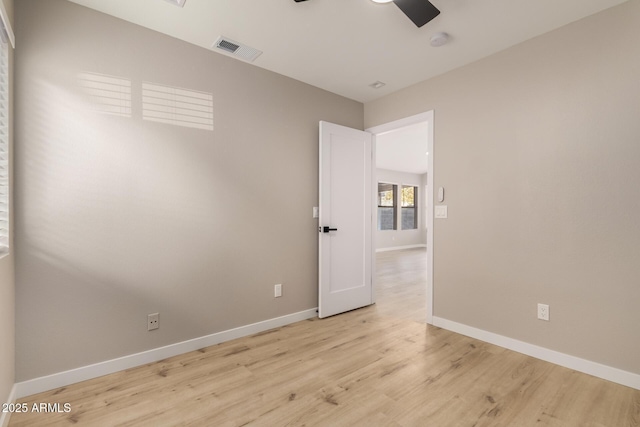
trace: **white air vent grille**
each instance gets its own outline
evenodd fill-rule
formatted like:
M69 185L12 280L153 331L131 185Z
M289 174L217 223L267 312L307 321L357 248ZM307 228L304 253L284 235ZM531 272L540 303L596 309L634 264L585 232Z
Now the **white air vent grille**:
M218 43L217 47L231 53L235 53L240 47L239 45L232 43L227 40L222 40Z
M222 36L214 43L213 48L223 51L233 56L246 61L252 62L258 57L262 54L262 51L256 49L242 44L242 43L237 42L223 36Z

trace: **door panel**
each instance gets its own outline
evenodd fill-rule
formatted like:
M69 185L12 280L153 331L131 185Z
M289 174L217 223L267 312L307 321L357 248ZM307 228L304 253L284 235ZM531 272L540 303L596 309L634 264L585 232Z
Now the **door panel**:
M319 317L325 317L368 305L372 303L372 176L372 137L369 133L325 122L320 122L320 150L319 271ZM322 227L336 228L336 231L324 232Z

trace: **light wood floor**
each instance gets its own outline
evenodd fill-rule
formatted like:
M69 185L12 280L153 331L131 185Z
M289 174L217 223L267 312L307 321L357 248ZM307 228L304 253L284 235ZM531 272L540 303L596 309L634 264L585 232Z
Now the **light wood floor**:
M380 254L378 304L323 320L313 319L81 383L32 396L19 402L71 403L69 414L13 414L10 426L72 425L107 426L161 426L184 425L207 426L456 426L605 426L609 427L640 426L640 392L431 326L424 325L424 292L421 278L414 274L406 274L405 266L419 273L420 251L399 251Z

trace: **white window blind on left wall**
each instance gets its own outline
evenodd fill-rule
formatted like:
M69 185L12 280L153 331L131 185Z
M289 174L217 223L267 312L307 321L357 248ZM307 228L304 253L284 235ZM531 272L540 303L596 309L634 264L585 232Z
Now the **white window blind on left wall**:
M10 231L9 222L9 215L10 167L9 134L9 69L8 65L9 59L9 48L8 43L14 44L14 38L12 30L8 21L6 11L2 2L0 2L0 104L0 256L9 252Z

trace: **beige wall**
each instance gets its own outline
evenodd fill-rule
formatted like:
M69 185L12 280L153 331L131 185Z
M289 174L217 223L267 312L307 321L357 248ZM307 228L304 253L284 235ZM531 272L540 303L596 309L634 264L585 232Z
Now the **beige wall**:
M15 351L15 292L14 269L14 245L11 241L10 250L10 254L0 259L0 403L6 402L9 396L14 383ZM10 20L13 26L13 0L2 0L9 16ZM13 62L13 52L10 48L9 68L10 80L10 91L13 83L13 73L11 69ZM12 130L10 128L10 151L13 152ZM10 191L11 198L10 205L11 211L13 203L13 187ZM10 217L10 227L13 227L13 214ZM10 118L13 117L12 105L10 103ZM12 229L9 236L13 236ZM11 95L9 99L14 99ZM9 168L12 169L12 163Z
M363 105L282 76L124 22L62 0L44 1L23 0L15 4L19 44L16 61L17 82L16 167L18 261L16 268L17 292L17 381L22 381L316 307L317 303L317 220L312 218L312 207L317 205L318 123L321 119L363 129ZM141 82L150 82L213 94L214 131L206 131L142 120ZM79 73L97 73L129 80L132 94L131 117L117 117L90 110L95 107L79 87ZM146 330L147 313L160 312L160 330L151 333ZM273 285L283 283L283 298L273 299Z
M630 2L587 18L467 66L364 105L366 128L432 109L435 113L435 188L445 187L449 219L435 221L434 310L436 316L636 373L640 373L640 311L637 306L640 299L640 184L640 1ZM551 322L536 320L537 302L550 304Z

